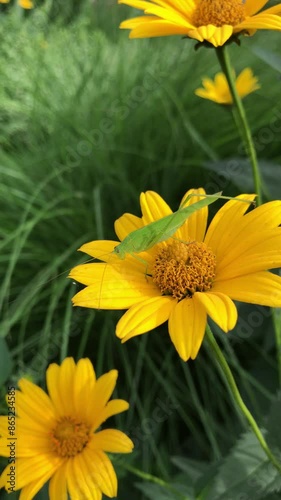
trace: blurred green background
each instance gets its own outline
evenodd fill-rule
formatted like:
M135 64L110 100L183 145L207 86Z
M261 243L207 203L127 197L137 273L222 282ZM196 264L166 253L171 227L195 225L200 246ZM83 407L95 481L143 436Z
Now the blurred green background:
M70 300L80 287L66 278L69 269L87 258L75 252L82 243L96 239L114 239L113 222L126 211L139 215L139 193L149 189L157 191L175 210L187 188L203 186L210 193L221 190L228 196L253 191L250 168L243 155L241 140L233 122L231 110L193 95L203 76L213 77L219 69L214 50L194 50L194 41L177 37L147 40L129 40L127 31L119 31L119 22L134 14L132 10L109 0L50 1L36 3L33 11L24 11L14 4L0 4L0 157L1 303L0 350L1 410L5 411L4 397L8 380L14 383L22 376L29 376L44 387L45 370L50 362L60 362L65 356L90 357L99 375L112 368L120 370L116 395L130 401L131 409L113 422L135 439L135 454L114 460L120 476L118 499L173 498L125 471L122 461L166 480L179 483L186 499L192 498L193 483L208 464L212 465L209 480L245 428L234 408L208 349L203 346L195 362L182 363L170 341L166 326L122 345L115 335L115 325L122 313L73 308ZM246 98L245 105L259 156L266 199L280 198L281 64L279 32L260 32L251 38L242 38L241 46L231 45L230 54L237 73L249 65L260 80L261 89ZM236 331L226 336L214 328L247 403L261 425L278 386L273 329L268 309L238 305L240 318ZM156 422L153 411L160 407L166 416L162 422ZM260 320L252 325L249 316L253 311ZM46 499L45 491L35 498Z

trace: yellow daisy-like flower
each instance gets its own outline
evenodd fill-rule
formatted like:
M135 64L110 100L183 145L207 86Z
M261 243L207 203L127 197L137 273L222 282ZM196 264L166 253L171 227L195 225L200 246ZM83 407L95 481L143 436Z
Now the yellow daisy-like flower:
M281 215L281 201L269 202L245 214L250 204L236 200L254 200L255 195L244 194L226 203L217 213L206 232L208 209L204 208L191 215L173 237L135 255L127 255L123 261L113 251L118 241L93 241L82 246L80 250L105 262L80 265L71 270L70 277L87 286L73 297L74 305L93 308L110 309L128 309L117 324L116 334L123 342L154 329L167 321L170 337L181 358L185 360L196 358L203 339L208 315L226 332L234 328L237 320L237 311L233 300L276 307L281 307L281 278L267 270L281 266ZM142 218L126 213L115 222L115 231L121 241L131 232L172 213L171 209L157 193L149 191L140 195ZM183 201L189 193L204 194L204 189L187 191ZM193 196L185 205L199 201L203 197Z
M127 20L121 23L120 28L131 30L130 38L142 38L175 35L184 35L202 42L206 41L216 47L221 46L234 35L241 33L252 35L259 29L281 30L281 4L262 11L261 10L268 2L268 0L146 0L118 0L119 2L144 11L145 15Z
M30 10L31 9L34 7L33 2L30 0L18 0L18 5L24 9Z
M128 453L133 450L133 443L123 432L112 429L96 431L107 418L128 409L128 402L118 399L109 401L116 383L117 371L113 370L96 379L94 369L89 359L81 359L76 365L73 358L66 358L61 365L51 364L46 374L49 397L41 388L23 377L19 382L20 391L9 391L7 398L9 409L9 417L0 416L0 456L9 457L9 463L0 477L0 487L5 487L8 492L21 489L20 500L31 500L49 479L49 500L67 500L68 496L73 500L101 500L103 493L111 498L117 496L117 479L111 462L105 452ZM13 417L14 411L17 416Z
M199 88L195 90L195 94L200 97L210 100L220 104L224 104L231 105L233 102L233 100L226 77L224 73L221 72L216 74L214 80L207 78L202 79L203 88ZM235 82L237 91L240 97L243 98L249 94L260 88L260 86L258 83L258 78L254 76L253 71L249 68L245 68L240 74L237 78Z

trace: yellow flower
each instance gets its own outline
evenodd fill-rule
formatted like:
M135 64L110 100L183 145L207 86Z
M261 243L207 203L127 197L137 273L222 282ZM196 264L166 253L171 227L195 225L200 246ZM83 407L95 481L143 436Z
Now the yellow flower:
M18 5L24 9L32 9L34 6L32 1L30 0L18 0Z
M0 3L2 3L6 4L10 2L10 0L0 0Z
M144 11L145 15L127 20L120 24L120 29L131 29L130 38L142 38L175 35L185 35L201 42L206 41L216 47L221 46L234 35L239 33L252 35L259 29L281 30L281 3L264 11L260 11L269 0L146 0L117 0L122 4L128 5Z
M237 320L237 311L233 300L277 307L281 307L281 278L267 270L281 266L281 215L281 201L269 202L245 214L249 204L235 199L228 202L219 210L206 232L208 212L207 208L196 211L171 238L155 245L148 250L135 255L128 255L122 261L113 251L118 241L93 241L82 246L80 250L105 262L80 265L71 270L70 277L87 286L73 297L74 305L85 307L107 309L128 309L117 324L116 335L124 342L133 337L147 332L168 321L168 328L171 339L182 360L195 359L203 340L208 315L226 332L234 328ZM171 209L157 193L149 191L140 195L142 218L126 213L115 222L115 230L121 242L130 232L172 213ZM240 199L253 200L256 196L247 194L236 197ZM189 193L204 194L204 189L187 191L185 198ZM193 203L203 198L194 196L186 204Z
M66 358L61 365L51 364L47 370L46 376L49 396L40 388L23 377L19 382L20 391L9 391L7 398L10 417L0 416L0 456L9 457L9 463L0 477L0 487L5 487L7 491L12 487L16 490L21 489L20 500L31 500L49 479L49 500L66 500L68 495L73 500L87 499L101 500L103 493L111 498L117 496L117 480L112 464L105 452L128 453L132 451L133 443L123 432L112 429L96 431L107 418L128 409L128 402L119 399L109 400L116 384L117 370L112 370L96 380L94 369L89 359L81 359L76 365L73 358ZM15 487L10 481L15 481ZM14 410L17 416L13 417Z
M217 103L222 104L232 104L233 102L232 96L229 87L227 80L224 74L220 72L215 75L214 81L209 78L203 78L202 83L204 88L199 88L195 90L195 94L200 97L211 100ZM260 88L257 77L254 76L252 70L249 68L245 68L236 79L236 88L240 97L242 98Z

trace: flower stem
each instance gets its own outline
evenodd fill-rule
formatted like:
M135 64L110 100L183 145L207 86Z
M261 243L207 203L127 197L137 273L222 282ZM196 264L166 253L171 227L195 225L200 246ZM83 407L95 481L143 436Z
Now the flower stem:
M220 348L215 339L209 326L207 324L206 331L206 338L210 347L212 350L227 383L228 388L232 397L242 413L247 420L252 430L256 436L260 444L267 456L270 461L277 470L281 473L281 465L271 451L267 444L257 423L249 410L246 406L241 396L229 366Z
M239 131L242 135L246 150L251 163L254 183L255 191L257 195L257 203L259 206L262 202L262 183L259 171L257 157L251 132L243 104L236 87L235 81L235 77L226 46L216 48L217 56L223 72L225 74L230 90L233 99L233 103L236 109L236 125L239 120Z
M175 495L175 499L176 498L180 500L191 500L191 498L185 494L184 496L181 492L180 492L172 487L170 484L163 480L159 478L148 473L142 471L128 464L122 463L121 466L125 469L137 476L145 480L153 483L165 488Z

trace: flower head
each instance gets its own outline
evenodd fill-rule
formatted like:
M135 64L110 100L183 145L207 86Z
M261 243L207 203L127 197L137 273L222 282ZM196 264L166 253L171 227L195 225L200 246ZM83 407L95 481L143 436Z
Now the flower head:
M18 5L24 9L30 10L31 9L34 7L32 0L18 0ZM10 0L0 0L0 3L10 3Z
M89 359L81 359L76 365L73 358L66 358L61 365L51 364L46 373L49 396L40 388L28 380L23 378L19 382L20 391L14 391L7 396L7 404L17 415L13 421L14 430L11 431L11 418L0 416L0 456L11 457L10 449L11 437L16 441L12 456L16 456L15 463L7 465L0 478L0 487L5 487L8 491L11 474L11 466L14 465L15 490L22 489L20 498L31 500L49 479L49 500L65 500L69 497L73 500L88 499L101 500L103 493L111 498L117 495L117 479L111 463L105 452L128 453L132 451L133 443L122 431L111 429L97 431L101 424L109 417L128 409L128 402L119 399L109 400L116 384L117 370L112 370L97 379L92 365Z
M216 47L224 45L232 36L240 33L252 35L259 29L281 30L281 4L262 11L261 10L269 0L142 0L119 0L119 2L144 11L145 15L130 19L121 23L121 29L131 29L130 38L142 38L175 35L184 35L202 42L206 41Z
M30 0L18 0L18 2L19 6L23 8L24 9L29 10L33 8L34 6L32 1Z
M118 241L93 241L82 246L80 250L105 262L85 264L73 268L69 276L87 286L73 297L73 304L79 306L106 309L128 309L117 324L116 334L124 342L133 337L148 332L167 321L170 337L182 360L194 359L197 355L203 339L208 315L226 332L234 328L237 320L237 311L233 300L277 307L281 307L281 278L267 270L281 266L281 227L281 201L270 202L257 208L246 214L249 204L238 200L254 200L255 196L246 194L227 202L217 213L207 231L208 208L200 209L190 216L173 237L156 244L151 248L136 255L127 255L123 261L113 251ZM171 209L157 193L150 191L141 194L140 201L143 217L125 214L115 222L116 233L121 241L132 231L172 213ZM185 198L190 193L203 196L204 189L187 191ZM188 200L187 205L203 199L197 195Z
M227 80L224 74L220 72L215 75L214 81L209 78L203 78L202 80L203 88L199 88L195 90L195 94L200 97L211 100L217 103L222 104L227 104L229 105L233 103L233 99L231 94ZM245 68L236 79L236 88L239 95L242 98L260 88L257 77L254 76L252 70L249 68Z

